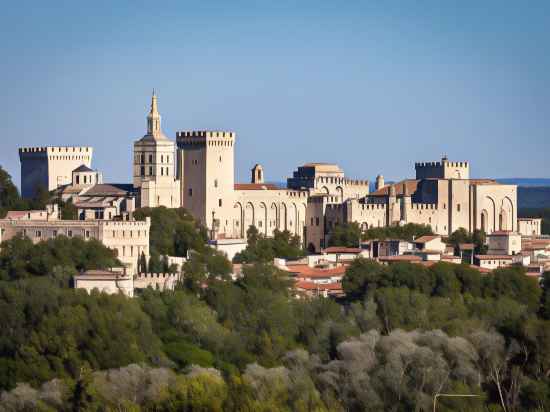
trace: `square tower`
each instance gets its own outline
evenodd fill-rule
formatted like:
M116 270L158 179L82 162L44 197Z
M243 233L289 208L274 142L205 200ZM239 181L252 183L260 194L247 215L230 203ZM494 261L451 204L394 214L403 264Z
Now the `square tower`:
M19 154L21 166L21 193L24 198L32 198L39 187L51 191L63 185L71 184L72 180L72 171L83 165L89 168L91 166L93 151L92 147L75 147L71 146L63 147L57 147L49 146L47 147L25 147L19 149Z
M179 183L174 177L175 151L175 143L163 134L161 128L161 117L158 111L157 96L153 93L150 112L147 117L147 134L134 143L133 168L133 187L139 190L139 207L153 207L164 206L170 208L180 207Z
M445 155L440 162L429 162L415 163L416 178L417 180L434 178L437 179L469 179L469 162L455 162L449 161Z
M236 134L228 131L183 131L177 133L178 159L178 175L181 181L181 204L192 213L195 218L212 231L219 233L230 233L231 229L234 194L234 147Z

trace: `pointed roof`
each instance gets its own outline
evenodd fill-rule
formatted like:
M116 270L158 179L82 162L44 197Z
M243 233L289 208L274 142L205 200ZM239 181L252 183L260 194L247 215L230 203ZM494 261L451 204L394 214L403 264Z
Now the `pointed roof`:
M147 133L139 141L150 141L154 142L164 140L169 140L163 133L161 127L161 116L158 110L158 98L153 88L153 91L151 101L151 107L149 112L147 116Z
M74 172L94 172L94 170L86 166L86 165L83 164L72 171Z

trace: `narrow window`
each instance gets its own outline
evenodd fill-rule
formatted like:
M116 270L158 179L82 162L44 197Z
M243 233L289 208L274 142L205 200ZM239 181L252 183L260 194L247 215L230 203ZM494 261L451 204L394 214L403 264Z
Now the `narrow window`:
M141 176L145 176L145 168L146 167L142 166L140 168L140 174Z
M219 199L219 207L222 207L222 199Z
M150 166L149 169L149 175L152 176L153 174L153 167Z
M188 194L191 198L193 191L192 193L192 188L189 188L188 190Z

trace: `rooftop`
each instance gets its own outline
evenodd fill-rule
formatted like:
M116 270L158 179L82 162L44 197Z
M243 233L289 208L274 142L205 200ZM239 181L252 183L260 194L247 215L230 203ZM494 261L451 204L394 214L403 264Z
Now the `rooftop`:
M415 243L426 243L433 240L440 238L442 237L438 235L427 235L418 238L413 241Z

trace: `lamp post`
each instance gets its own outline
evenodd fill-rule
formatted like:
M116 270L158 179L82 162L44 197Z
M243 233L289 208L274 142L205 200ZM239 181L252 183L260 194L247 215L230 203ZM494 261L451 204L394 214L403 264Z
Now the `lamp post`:
M437 398L440 397L480 397L483 395L469 394L451 394L437 393L434 395L433 404L433 412L436 412Z

